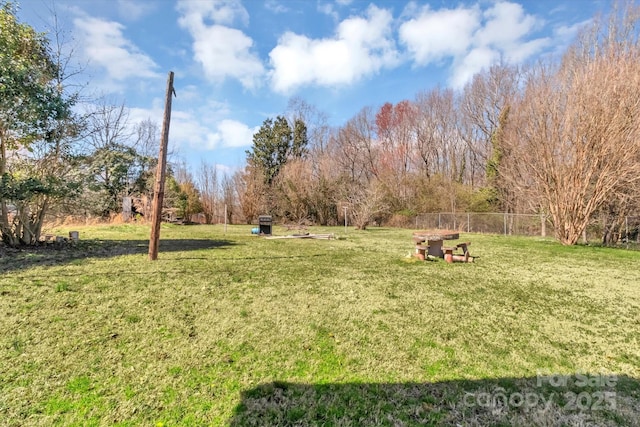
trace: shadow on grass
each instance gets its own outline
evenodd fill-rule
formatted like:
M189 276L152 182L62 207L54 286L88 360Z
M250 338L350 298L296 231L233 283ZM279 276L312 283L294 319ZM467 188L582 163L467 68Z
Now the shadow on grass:
M576 375L562 376L449 381L434 383L381 383L307 384L277 382L260 385L243 393L229 425L233 427L246 426L398 426L421 425L470 426L500 425L583 426L640 426L640 380L625 376L585 375L584 379Z
M52 245L14 249L0 248L0 273L23 269L38 266L59 265L86 258L109 258L123 255L140 254L148 254L149 240L82 240L76 243L58 246ZM160 239L159 250L159 257L163 253L172 252L191 251L222 248L232 246L237 243L227 240L193 239Z

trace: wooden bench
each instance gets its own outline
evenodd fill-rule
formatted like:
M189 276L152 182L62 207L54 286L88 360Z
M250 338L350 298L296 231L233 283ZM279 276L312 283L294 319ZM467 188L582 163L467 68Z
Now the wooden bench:
M425 260L427 255L426 255L429 248L429 246L420 244L416 244L416 257L421 260Z
M451 263L455 261L460 262L472 262L469 254L468 247L472 243L468 242L464 242L452 247L442 247L444 258L446 262ZM453 253L458 249L462 249L462 255Z
M471 244L471 242L464 242L456 245L456 248L458 248L462 249L463 254L468 254L468 246L472 245Z
M443 246L442 249L445 261L449 263L453 262L453 252L458 248L456 247L447 247Z

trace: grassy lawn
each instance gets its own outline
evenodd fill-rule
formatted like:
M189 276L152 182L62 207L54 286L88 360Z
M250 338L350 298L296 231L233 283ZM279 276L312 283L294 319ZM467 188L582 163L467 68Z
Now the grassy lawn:
M640 425L640 252L583 246L567 247L539 238L467 235L476 263L421 262L407 256L412 250L411 231L390 229L352 230L313 227L310 232L334 232L340 240L268 240L250 235L250 226L232 226L225 235L222 226L163 226L159 261L147 262L148 226L79 227L81 241L72 248L0 253L0 424L11 426L46 425L141 425L145 426L244 425ZM275 233L287 233L276 225Z

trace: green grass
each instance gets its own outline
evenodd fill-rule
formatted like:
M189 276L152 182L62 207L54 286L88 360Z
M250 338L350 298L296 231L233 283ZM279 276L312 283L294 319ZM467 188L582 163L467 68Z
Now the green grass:
M249 235L251 226L231 226L225 235L222 226L162 226L159 261L147 261L149 227L143 226L79 227L81 242L69 248L0 253L0 424L11 426L48 425L185 425L637 425L640 414L640 252L586 246L564 247L548 239L475 235L463 235L477 261L471 264L422 263L412 257L411 230L377 229L344 232L343 228L311 228L316 233L334 232L340 240L269 240ZM618 381L613 387L577 385L576 373L613 373ZM500 403L500 393L513 398L519 394L543 399L534 407ZM538 372L568 376L571 381L559 388L539 383ZM468 403L488 394L499 404L490 407ZM605 392L614 394L615 408L597 402ZM583 403L571 406L572 395L581 397Z

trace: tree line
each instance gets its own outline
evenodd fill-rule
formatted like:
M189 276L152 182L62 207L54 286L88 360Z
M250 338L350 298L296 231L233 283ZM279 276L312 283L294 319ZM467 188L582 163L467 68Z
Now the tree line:
M526 66L497 64L480 73L459 92L440 87L417 93L414 99L375 108L364 107L341 127L330 129L315 110L298 99L290 106L290 116L307 124L313 132L307 147L297 155L287 150L287 141L274 140L269 147L283 146L276 157L279 167L267 166L260 160L264 154L262 130L257 134L244 171L237 178L240 203L245 219L251 220L262 211L293 221L307 219L324 224L336 224L344 207L361 229L376 221L404 226L415 213L440 211L533 213L547 215L560 242L574 245L594 218L606 218L605 236L623 226L622 218L640 212L640 47L638 41L640 9L631 2L616 5L609 17L597 17L560 57L547 57Z
M214 164L204 162L192 169L174 160L169 169L165 208L187 219L198 213L205 222L254 222L260 214L269 214L286 223L342 224L346 212L351 224L364 229L373 223L406 226L415 214L434 211L535 213L548 217L560 242L574 245L593 218L606 218L608 236L626 215L638 213L640 177L640 81L638 31L640 8L630 2L616 6L608 17L596 17L564 53L521 66L498 63L476 75L461 91L440 87L415 93L414 99L363 108L341 126L329 126L327 115L300 98L293 98L282 115L264 121L246 154L246 166L233 174L221 174ZM104 101L85 103L67 80L75 71L69 70L57 36L52 41L16 20L14 8L6 2L1 9L0 116L0 223L4 242L11 245L37 243L46 217L68 214L108 218L121 212L123 197L133 197L136 215L143 216L151 198L159 136L158 125L149 119L131 127L125 106Z

